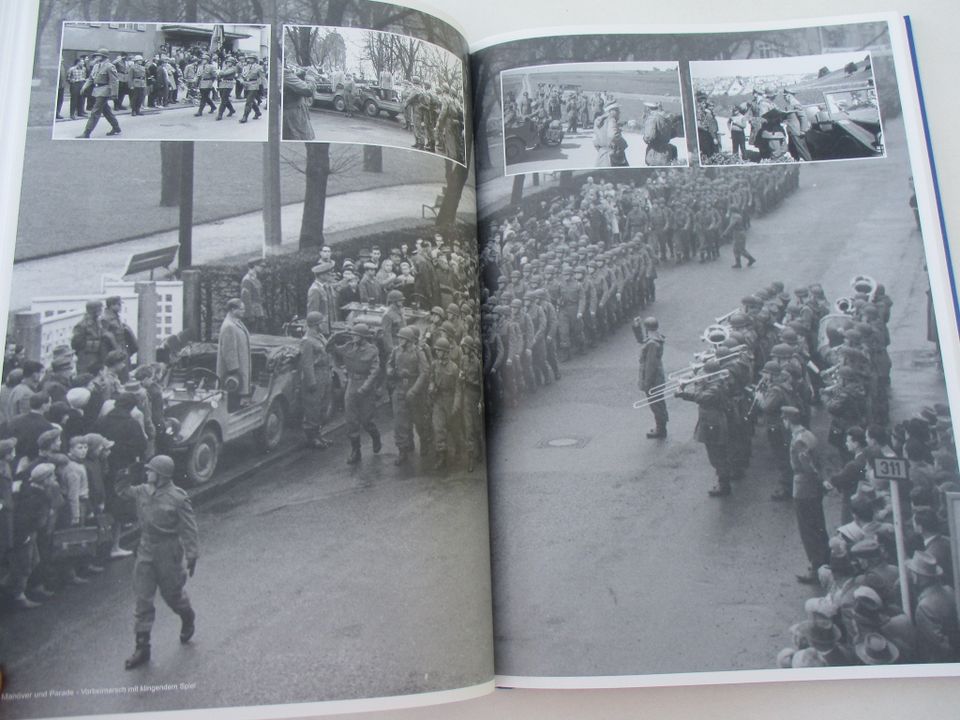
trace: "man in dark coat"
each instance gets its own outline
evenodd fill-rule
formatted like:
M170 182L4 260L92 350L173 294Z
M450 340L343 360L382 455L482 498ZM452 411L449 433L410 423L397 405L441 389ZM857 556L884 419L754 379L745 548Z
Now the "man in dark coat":
M306 141L313 140L315 136L310 117L310 110L316 89L316 75L304 70L298 72L288 65L284 68L283 81L283 140L301 140Z
M665 339L658 329L660 325L655 317L651 316L642 320L642 326L644 330L644 339L641 345L639 385L640 389L649 398L654 395L657 399L651 401L649 406L654 416L656 427L647 433L646 437L650 439L662 439L667 437L667 429L668 415L665 396L651 391L665 383L665 378L662 359Z
M731 402L723 381L717 376L710 379L698 381L691 390L682 390L677 393L677 397L698 403L698 420L695 430L694 438L705 445L709 462L716 472L717 478L716 485L707 492L712 497L719 497L729 495L731 491L731 471L728 458L729 432L727 421L728 408ZM722 369L718 361L710 360L705 363L703 370L704 375L717 372Z

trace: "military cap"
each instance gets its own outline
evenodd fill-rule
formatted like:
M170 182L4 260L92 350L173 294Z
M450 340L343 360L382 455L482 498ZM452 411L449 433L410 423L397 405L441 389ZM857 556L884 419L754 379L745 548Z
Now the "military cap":
M104 302L106 306L116 305L122 303L122 297L115 295L105 298Z
M729 319L729 323L731 327L744 327L749 325L749 319L744 313L740 312L734 312Z
M109 50L106 48L100 48L90 54L96 56L100 56L106 59L109 57Z
M795 350L791 346L784 343L780 343L773 346L771 350L772 357L787 358L791 357L795 354Z
M454 325L450 321L446 321L441 324L440 329L445 333L451 336L456 335L456 329Z
M386 299L388 303L403 302L404 296L402 292L396 289L388 291Z
M102 301L98 300L90 300L85 303L86 310L102 309L103 305Z
M586 273L587 269L587 268L582 265L578 265L574 270L575 273Z
M55 357L51 359L51 367L54 369L61 369L70 367L72 364L72 358L68 356Z
M231 56L232 57L227 57L225 62L229 64L236 64L236 59Z
M762 306L761 300L757 297L753 295L744 296L741 300L741 304L747 307L758 307Z
M18 441L16 437L0 439L0 456L6 455L15 449Z
M793 406L786 405L781 407L781 417L791 420L799 420L801 415L800 410Z
M502 284L501 285L510 283L509 282L509 277L505 276L506 275L502 275L498 277L498 284Z
M365 261L364 263L363 261L363 269L364 271L375 270L378 268L377 267L374 263L369 261Z
M404 326L399 329L397 334L399 338L407 340L412 342L416 342L417 338L416 332L413 327L408 326Z
M784 343L793 344L797 343L799 339L797 334L794 330L789 327L782 329L780 334L780 338Z
M55 427L40 434L37 440L38 447L41 449L49 449L61 435L61 429Z
M134 62L144 62L144 59L142 55L137 55L133 58Z
M52 463L40 463L31 470L30 477L31 481L41 481L53 476L56 470L56 466Z
M653 331L658 330L659 326L659 322L657 318L653 316L649 316L644 318L642 322L645 329Z
M330 261L323 261L312 267L311 270L314 274L321 274L331 272L335 266L334 262ZM348 267L347 266L346 261L344 264L344 268ZM349 267L353 267L352 262Z
M447 307L447 314L459 314L461 308L455 303L450 302Z
M431 308L430 313L431 314L439 315L441 318L446 316L445 312L442 307L435 306Z
M166 455L156 455L147 462L145 466L146 469L152 470L160 476L168 478L173 476L175 469L175 465L173 459Z
M434 345L434 351L448 351L452 348L451 344L447 338L441 336L435 340Z
M324 315L317 311L311 311L307 313L305 320L307 325L311 327L316 327L320 325L324 320Z
M53 352L53 358L67 357L71 357L72 358L75 354L72 348L68 345L59 345L54 347Z
M800 286L794 289L794 294L800 297L804 297L809 296L809 289L803 286Z
M510 301L510 307L513 308L522 308L522 303L521 299L517 298L515 298Z

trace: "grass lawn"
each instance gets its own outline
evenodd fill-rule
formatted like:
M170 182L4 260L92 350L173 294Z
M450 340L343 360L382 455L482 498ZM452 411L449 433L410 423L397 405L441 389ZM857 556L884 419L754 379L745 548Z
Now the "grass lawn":
M15 258L14 262L177 228L179 208L160 208L160 143L125 141L51 141L49 126L28 127ZM262 145L258 143L195 143L194 223L202 223L263 208L262 192ZM328 195L392 185L427 182L444 182L444 159L390 148L383 149L383 173L362 171L362 146L332 145L332 165L349 166L329 179ZM282 154L290 162L281 162L282 203L286 204L303 201L305 176L290 164L303 166L304 146L299 143L283 143Z

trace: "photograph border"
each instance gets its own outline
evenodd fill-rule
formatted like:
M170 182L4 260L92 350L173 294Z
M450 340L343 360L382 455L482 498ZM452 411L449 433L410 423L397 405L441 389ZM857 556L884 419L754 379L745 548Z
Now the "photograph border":
M765 165L789 165L793 162L804 164L815 164L835 162L868 161L886 160L888 156L886 142L884 141L882 154L875 157L834 158L830 159L776 163L769 163ZM697 154L697 166L701 168L727 168L764 167L764 163L707 164L702 163L702 155L700 151L699 133L698 131L696 136ZM693 65L730 62L726 60L692 60L688 62L690 77L690 98L696 111L696 91L694 84ZM883 115L880 111L878 100L878 110L881 138L885 138L883 123ZM848 53L823 53L819 55L795 56L785 56L786 58L799 57L823 57L829 55L839 55ZM785 58L746 58L743 60L772 61ZM871 50L865 50L864 54L871 58L871 74L873 74L873 56ZM694 119L694 125L698 128L695 114ZM874 86L876 89L876 81L874 76ZM879 97L879 89L877 91Z
M686 144L686 118L683 99L682 77L679 60L674 60L640 61L590 61L559 63L550 63L542 65L528 65L515 67L501 72L499 77L500 93L500 136L502 147L502 157L504 169L504 177L512 177L534 173L547 173L567 171L651 170L693 167L690 156L688 146L686 164L647 166L609 167L584 166L559 168L555 170L543 170L533 169L517 172L509 172L509 166L506 159L505 128L503 121L503 100L504 96L503 87L503 75L518 70L536 67L553 67L609 64L647 64L652 65L657 63L674 64L677 77L681 117L684 130L684 139Z
M414 39L432 46L451 55L461 62L463 77L463 95L461 102L464 112L463 127L464 161L460 162L443 154L406 146L400 146L383 143L369 143L356 141L330 140L315 139L311 140L289 140L283 138L282 114L283 110L283 80L282 75L278 78L280 90L280 107L281 125L279 129L281 143L324 143L340 145L352 145L388 148L403 150L438 158L451 162L469 170L468 160L473 151L467 141L467 105L466 101L469 66L462 57L447 48L414 35L370 28L336 25L282 24L280 28L281 45L280 50L280 67L277 72L283 73L286 66L285 58L286 54L285 30L289 27L310 27L370 31Z
M53 120L50 126L50 140L56 142L90 140L115 143L122 142L189 142L212 143L265 143L269 141L270 127L270 116L266 109L263 113L266 122L262 125L264 137L259 139L241 138L189 138L181 137L159 138L144 138L122 137L118 138L92 137L83 139L75 137L56 137L54 132L57 125L56 114L57 98L54 92L51 115ZM138 21L128 20L122 22L150 25L208 26L217 24L242 25L268 29L268 43L273 44L272 25L268 23L213 23L162 21ZM64 29L67 24L82 24L86 23L113 24L115 21L79 20L62 20L58 50L60 58L60 66L57 72L57 88L59 88L61 79L60 73L63 66L63 55ZM271 49L268 44L267 58L268 62L268 73L275 72L271 60ZM268 102L272 99L268 96Z

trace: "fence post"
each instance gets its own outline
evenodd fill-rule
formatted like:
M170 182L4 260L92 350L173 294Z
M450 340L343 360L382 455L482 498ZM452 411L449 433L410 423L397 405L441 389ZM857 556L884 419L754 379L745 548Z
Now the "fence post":
M156 356L157 330L157 295L155 282L149 281L137 281L134 286L139 299L138 306L137 335L139 349L137 355L138 365L144 365L155 362Z
M201 308L200 271L195 269L183 269L180 274L183 285L183 315L182 324L186 337L193 341L201 339Z
M23 311L14 313L14 321L13 334L18 345L24 348L25 357L31 360L40 361L42 356L42 314L38 312Z

